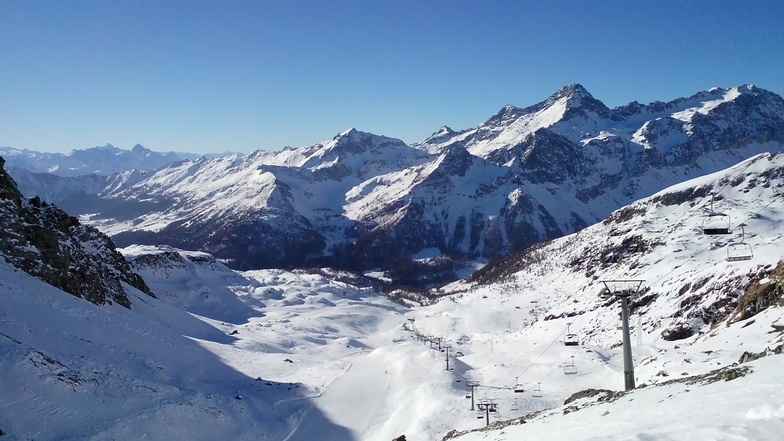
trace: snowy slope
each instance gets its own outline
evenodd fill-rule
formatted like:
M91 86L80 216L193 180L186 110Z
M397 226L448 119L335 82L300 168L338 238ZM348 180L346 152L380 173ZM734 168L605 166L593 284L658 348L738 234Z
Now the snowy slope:
M117 307L99 307L49 286L0 262L0 344L3 356L0 366L2 397L0 404L0 429L12 439L213 439L217 438L246 439L279 439L275 434L285 430L286 422L276 417L273 407L275 400L296 395L282 387L262 387L250 377L227 365L202 346L206 340L229 344L234 339L195 317L139 293L133 298L134 310Z

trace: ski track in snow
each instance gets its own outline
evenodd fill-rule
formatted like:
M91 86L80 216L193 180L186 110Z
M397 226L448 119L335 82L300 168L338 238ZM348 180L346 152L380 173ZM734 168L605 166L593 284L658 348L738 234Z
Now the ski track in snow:
M339 377L332 382L326 392L315 400L314 405L323 412L314 417L312 412L307 412L294 431L287 437L285 441L307 441L317 439L324 441L346 441L363 439L362 435L372 424L387 395L389 368L386 362L371 355L357 355L351 357L349 368ZM339 431L324 434L321 419L325 417L338 427L347 428L350 438Z

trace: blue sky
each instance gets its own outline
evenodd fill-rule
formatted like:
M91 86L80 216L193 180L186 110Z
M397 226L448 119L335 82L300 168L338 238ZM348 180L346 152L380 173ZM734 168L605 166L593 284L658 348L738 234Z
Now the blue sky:
M110 143L127 149L138 143L157 151L209 152L271 150L315 144L351 127L408 141L418 142L445 124L457 130L476 126L507 104L523 107L539 102L566 84L579 83L610 107L637 101L669 100L715 86L728 87L749 83L784 95L784 1L609 1L378 0L174 1L0 0L0 145L44 151L65 151Z

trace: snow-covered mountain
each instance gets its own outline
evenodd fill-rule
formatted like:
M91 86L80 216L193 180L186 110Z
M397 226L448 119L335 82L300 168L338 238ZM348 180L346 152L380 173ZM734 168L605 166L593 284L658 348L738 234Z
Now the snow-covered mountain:
M777 441L784 430L783 388L784 306L784 154L762 154L721 171L675 185L613 212L608 218L577 233L540 244L490 264L471 277L430 291L427 306L394 304L363 277L331 269L233 271L208 254L165 247L134 246L121 249L134 272L140 274L157 297L126 287L133 308L87 303L19 270L3 248L0 268L0 431L10 439L235 439L375 441L398 439L516 440L544 436L561 440L674 439L731 439L747 441ZM617 299L603 295L605 279L641 280L631 311L633 357L637 390L622 392L624 372ZM720 212L731 234L705 236L702 223ZM748 245L748 260L726 260L740 244ZM478 414L471 403L497 405L496 412ZM576 334L578 346L565 346L566 334ZM9 243L12 248L28 249L27 243ZM465 381L478 382L472 394Z
M721 170L759 153L784 150L784 100L776 94L748 85L726 89L716 88L669 102L635 103L610 110L579 85L569 85L539 103L526 108L507 106L476 128L457 132L445 127L421 143L409 146L395 139L350 130L316 146L184 162L167 166L139 179L114 179L111 188L82 190L85 207L67 206L125 246L134 243L163 244L209 252L239 268L333 266L357 270L381 268L398 283L422 285L456 279L456 270L468 262L486 262L538 242L568 234L602 220L614 210L684 180ZM25 193L50 192L49 186L36 187L34 179L25 179Z
M106 175L129 170L153 170L174 162L197 159L200 155L174 152L158 153L137 144L130 150L122 149L107 143L107 145L83 149L76 149L66 153L59 153L39 152L26 149L18 149L7 147L0 147L0 156L5 158L8 169L18 168L37 173L49 173L54 175L71 177L95 174L100 175Z

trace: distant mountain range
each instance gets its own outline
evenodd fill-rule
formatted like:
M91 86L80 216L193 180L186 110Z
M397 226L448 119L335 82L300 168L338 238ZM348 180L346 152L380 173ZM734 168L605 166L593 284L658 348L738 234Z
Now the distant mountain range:
M727 89L715 88L668 102L636 103L610 109L576 83L563 88L541 102L523 109L508 105L476 128L457 132L445 126L420 143L408 145L399 140L351 129L315 146L174 162L150 172L122 171L106 176L59 177L14 167L11 172L23 193L53 202L112 236L118 244L161 244L208 252L238 268L332 266L354 270L383 269L398 283L421 285L453 280L464 266L495 259L543 240L563 236L605 219L612 211L676 183L727 168L761 152L784 152L784 100L774 93L749 85Z
M18 149L7 147L0 147L0 155L6 159L6 169L21 168L29 171L67 177L81 176L93 174L105 175L128 170L153 170L177 161L198 159L200 155L189 153L179 153L171 152L161 153L155 152L137 144L130 150L121 149L109 144L103 146L73 150L67 153L58 153L38 152L25 149Z

